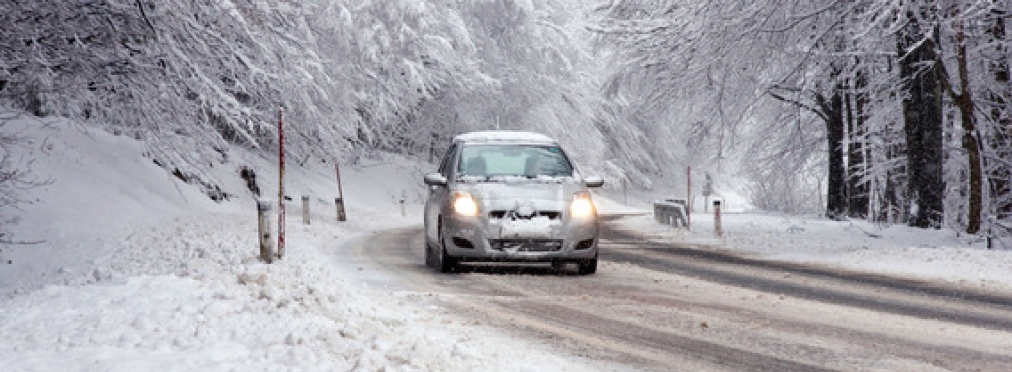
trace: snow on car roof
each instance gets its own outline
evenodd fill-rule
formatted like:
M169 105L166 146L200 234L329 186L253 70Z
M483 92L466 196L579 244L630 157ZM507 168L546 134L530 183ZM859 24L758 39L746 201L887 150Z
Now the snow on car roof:
M454 138L454 142L460 141L467 142L540 142L555 143L556 141L545 135L533 132L513 131L478 131L458 135Z

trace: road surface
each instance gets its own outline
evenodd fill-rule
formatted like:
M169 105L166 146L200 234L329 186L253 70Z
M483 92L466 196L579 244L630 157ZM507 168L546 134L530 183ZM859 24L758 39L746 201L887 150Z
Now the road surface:
M597 275L577 276L574 269L558 272L545 265L467 265L455 274L440 274L424 265L421 228L411 228L379 232L355 243L350 253L371 269L384 273L381 285L419 294L474 322L493 326L552 348L563 355L580 355L636 370L672 371L1012 371L1012 296L905 279L850 272L832 268L763 261L647 240L635 232L618 230L606 220Z

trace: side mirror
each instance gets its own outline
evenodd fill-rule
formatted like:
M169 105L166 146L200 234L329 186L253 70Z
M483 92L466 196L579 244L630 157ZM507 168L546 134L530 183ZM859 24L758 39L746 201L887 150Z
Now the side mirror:
M598 176L589 176L584 178L584 182L587 188L595 188L603 186L604 182L603 178Z
M424 184L431 186L447 186L447 179L442 174L436 173L432 173L424 176Z

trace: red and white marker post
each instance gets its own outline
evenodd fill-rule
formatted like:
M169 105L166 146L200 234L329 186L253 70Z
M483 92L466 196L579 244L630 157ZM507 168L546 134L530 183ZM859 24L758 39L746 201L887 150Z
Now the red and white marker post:
M284 147L283 124L283 109L279 107L278 116L279 148L279 196L278 239L278 245L277 256L279 259L283 257L285 252L285 211L284 188L283 176L284 174Z

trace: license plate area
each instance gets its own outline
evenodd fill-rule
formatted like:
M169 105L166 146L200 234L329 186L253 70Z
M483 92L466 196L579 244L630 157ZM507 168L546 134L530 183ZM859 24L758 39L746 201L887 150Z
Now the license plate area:
M530 219L502 220L498 225L498 238L500 239L520 241L529 239L540 240L557 238L562 224L557 220L542 217Z
M559 239L493 239L489 241L492 250L511 253L524 252L554 252L562 250L563 241Z

